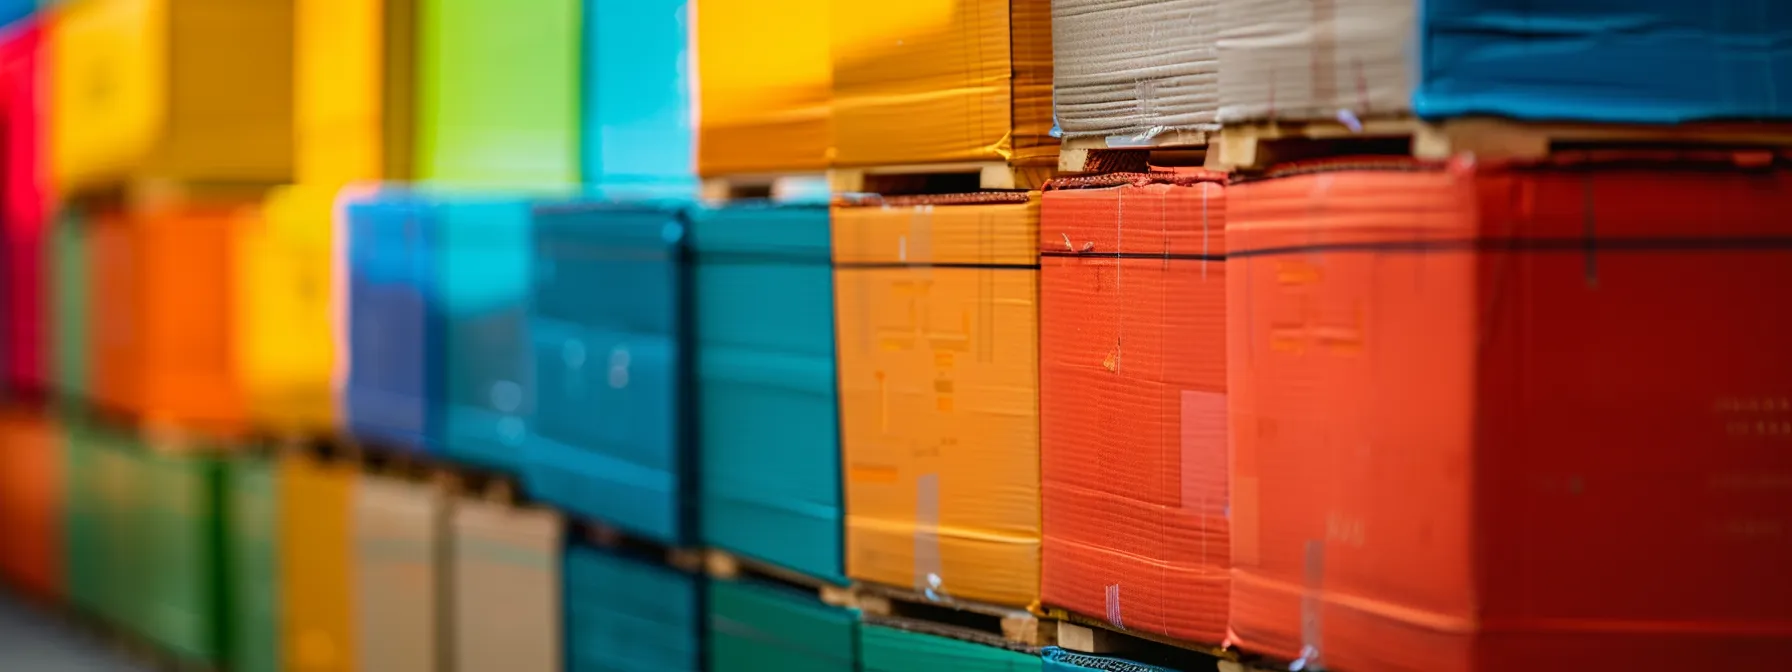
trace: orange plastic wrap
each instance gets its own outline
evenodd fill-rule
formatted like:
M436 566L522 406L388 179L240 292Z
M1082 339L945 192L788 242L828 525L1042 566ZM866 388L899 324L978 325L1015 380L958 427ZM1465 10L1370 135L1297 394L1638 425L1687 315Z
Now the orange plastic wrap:
M1011 203L834 208L832 212L843 461L845 472L847 574L856 579L922 589L938 595L1023 607L1038 599L1040 522L1039 501L1037 271L1038 199L1015 193Z
M112 213L99 216L93 234L92 329L94 394L99 404L156 424L165 423L224 433L239 431L245 421L244 392L232 349L233 226L256 212L252 206L190 205L177 208L162 206L127 215Z
M1221 173L1184 174L1180 185L1142 176L1103 176L1097 188L1052 189L1044 193L1041 226L1041 445L1044 527L1042 586L1044 602L1130 629L1217 645L1226 635L1229 560L1227 506L1225 201Z
M1782 290L1792 278L1792 171L1759 167L1767 157L1571 155L1543 167L1422 166L1403 162L1376 169L1320 166L1302 174L1233 186L1228 192L1230 395L1234 451L1232 628L1243 650L1319 663L1331 670L1770 670L1792 655L1792 362Z
M42 412L15 407L0 408L0 529L5 533L0 539L0 569L7 582L37 597L55 599L63 594L63 463L59 433Z

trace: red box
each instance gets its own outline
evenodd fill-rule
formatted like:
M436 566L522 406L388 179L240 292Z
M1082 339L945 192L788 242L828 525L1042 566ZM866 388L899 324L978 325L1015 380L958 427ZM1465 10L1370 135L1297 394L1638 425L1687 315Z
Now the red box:
M46 218L46 176L41 159L42 116L40 110L40 33L36 18L9 25L0 39L0 171L0 215L5 221L0 227L0 288L4 310L3 356L4 385L15 389L40 390L45 386L42 254L41 244Z
M1378 167L1307 166L1288 176L1236 185L1228 192L1230 393L1234 454L1232 627L1242 649L1283 658L1315 658L1329 670L1783 670L1792 650L1792 321L1783 292L1792 288L1792 174L1766 154L1571 154L1540 166L1421 165L1403 160Z
M1131 629L1217 645L1224 638L1229 585L1228 562L1225 336L1226 249L1223 174L1187 171L1181 174L1125 175L1060 181L1042 196L1041 349L1041 427L1043 522L1042 596L1045 603Z

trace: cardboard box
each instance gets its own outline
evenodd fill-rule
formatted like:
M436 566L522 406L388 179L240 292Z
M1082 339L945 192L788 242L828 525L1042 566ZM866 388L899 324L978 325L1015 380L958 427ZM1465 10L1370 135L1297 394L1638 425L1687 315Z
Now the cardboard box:
M363 180L399 180L411 178L417 115L415 93L417 0L292 0L295 17L295 176L298 183L330 187Z
M1792 614L1782 570L1792 561L1786 443L1792 435L1792 359L1784 349L1785 314L1762 288L1792 285L1785 218L1792 169L1747 155L1658 152L1608 155L1569 153L1538 167L1395 162L1381 170L1348 166L1236 185L1228 191L1228 366L1233 448L1233 639L1243 650L1346 669L1484 670L1712 666L1763 669L1792 651L1778 629Z
M1066 138L1115 136L1151 137L1166 130L1217 130L1220 78L1216 46L1218 31L1218 0L1176 0L1142 3L1126 0L1058 0L1052 4L1053 96L1056 123Z
M448 601L446 524L450 505L439 488L431 484L364 475L354 490L354 574L355 670L444 670L450 643L443 640Z
M521 509L508 505L463 498L455 502L450 525L452 561L452 670L515 670L519 672L556 672L563 670L561 549L563 521L557 513L546 509Z
M574 91L581 113L579 169L584 181L597 185L608 197L691 196L696 192L695 103L692 9L693 0L635 0L631 2L586 2L583 11L584 22L582 88Z
M243 376L248 415L258 426L284 432L320 432L334 428L335 413L332 380L337 353L331 316L331 277L333 190L294 186L272 191L264 202L262 219L241 222L235 233L235 275L232 286L236 366Z
M295 451L281 457L278 477L281 518L278 530L281 647L281 668L298 672L349 672L359 658L356 639L357 634L354 554L355 490L360 479L354 464L323 464Z
M1043 526L1042 601L1127 629L1217 645L1226 638L1229 555L1227 471L1225 175L1192 169L1184 172L1080 178L1054 184L1043 196L1041 222L1040 393Z
M1008 672L1022 672L1042 669L1042 660L1038 655L949 638L866 624L859 628L860 663L863 669L884 672L924 672L932 670L1002 670Z
M226 652L231 669L252 672L274 672L281 669L281 649L279 560L278 539L282 513L278 506L280 485L275 463L257 456L237 458L223 464L225 489L221 514L225 521L224 534L225 611L222 617L228 625L224 630L228 641Z
M822 170L831 158L831 97L830 24L831 0L707 0L696 4L698 110L697 168L705 176L744 173Z
M699 519L704 543L820 578L844 581L838 394L836 389L834 297L827 208L741 206L697 211L692 222L697 387L701 465Z
M856 669L858 617L853 611L820 603L812 593L805 594L786 587L742 581L711 580L706 597L707 621L706 637L710 669L716 672L749 672L768 669L839 671Z
M59 600L66 596L65 573L65 465L62 431L46 413L33 409L9 407L0 411L0 527L8 530L0 548L0 570L14 588L37 598Z
M1036 195L1003 194L987 198L1009 201L977 205L892 205L888 207L837 207L832 210L843 452L847 522L847 574L854 579L921 588L958 598L1022 607L1038 598L1040 514L1039 504L1037 250L1039 207Z
M114 587L132 583L134 620L127 625L129 630L186 664L223 664L226 650L223 502L223 463L211 457L182 457L153 454L132 435L114 447L125 452L117 457L128 465L110 477L134 482L124 487L135 496L130 508L117 511L129 529L113 529L128 540L114 566Z
M931 0L915 2L863 2L856 0L833 0L831 12L834 164L848 166L965 161L1006 161L1016 165L1055 166L1058 146L1052 135L1052 59L1050 3L1046 0Z
M440 372L432 362L439 359L440 343L430 340L432 319L428 304L436 275L433 251L436 213L423 197L400 188L345 196L341 218L344 271L343 341L346 362L338 411L349 433L363 440L411 450L441 449L430 443L439 436L432 429L428 403L439 384Z
M89 240L91 219L72 206L64 208L45 233L43 252L47 271L44 281L44 303L50 310L45 341L50 347L50 359L45 363L53 389L66 400L89 400L91 395L90 361L92 350L89 323L92 305L89 285L93 275L89 262L91 247Z
M4 356L0 358L0 384L40 393L47 387L44 289L42 245L46 226L48 188L41 151L43 128L41 108L42 31L38 20L33 19L9 25L0 46L0 140L5 143L0 158L5 173L0 178L0 213L4 213L4 227L0 231L0 304L5 310L5 326L0 328L0 346L4 346Z
M437 277L429 300L433 312L442 316L438 331L427 336L439 345L442 384L441 397L430 397L430 414L440 414L441 447L447 457L471 465L513 473L523 466L527 416L533 415L534 367L526 325L534 249L531 228L532 202L522 198L461 195L438 200L433 259Z
M50 163L55 186L62 193L82 192L124 179L141 177L203 182L287 182L292 176L293 30L291 0L83 0L61 3L50 11Z
M567 546L564 560L567 655L572 669L612 669L701 670L701 577L661 565L583 546Z

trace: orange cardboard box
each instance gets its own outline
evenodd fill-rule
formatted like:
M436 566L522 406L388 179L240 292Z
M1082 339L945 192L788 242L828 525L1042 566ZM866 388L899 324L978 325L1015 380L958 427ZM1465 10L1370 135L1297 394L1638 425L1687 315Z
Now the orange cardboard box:
M41 598L58 598L64 593L63 522L63 478L62 435L46 415L36 410L11 406L0 409L0 530L6 530L0 541L0 571L11 584Z
M241 430L246 404L234 357L232 284L234 280L233 236L238 223L256 213L253 207L233 205L157 205L129 214L113 212L98 216L92 237L93 252L91 296L94 396L101 405L140 417L150 423L166 423L225 433Z
M279 475L282 519L279 534L282 620L282 658L284 669L296 672L349 672L356 669L354 595L352 591L353 507L358 476L352 464L325 464L303 454L290 453L281 458Z
M835 165L853 166L966 161L1006 161L1015 165L1056 166L1059 142L1052 137L1052 54L1051 13L1049 0L906 0L879 2L832 0L832 40Z
M829 0L706 0L696 3L696 46L699 116L697 155L699 173L706 176L739 173L814 170L826 169L830 157L831 83Z
M1037 599L1040 533L1038 413L1037 240L1039 211L1037 195L999 194L982 204L925 204L835 208L832 214L847 531L847 574L853 578L996 604L1024 607Z

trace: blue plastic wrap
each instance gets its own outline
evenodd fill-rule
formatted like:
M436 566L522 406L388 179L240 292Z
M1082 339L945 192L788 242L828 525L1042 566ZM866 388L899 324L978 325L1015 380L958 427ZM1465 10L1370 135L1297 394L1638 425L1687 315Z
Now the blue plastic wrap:
M347 342L348 370L340 409L349 433L363 440L409 450L430 450L433 433L428 405L440 375L434 365L438 344L429 339L436 318L429 304L434 275L432 245L433 212L423 197L401 190L384 190L349 200L342 208L347 250Z
M700 609L700 577L590 548L574 546L567 548L564 565L567 668L570 672L627 671L656 672L695 672L701 668Z
M524 482L531 495L577 515L604 521L635 534L667 543L683 543L693 530L687 508L693 466L690 454L685 218L672 207L588 205L539 207L534 228L536 281L529 316L537 397L525 452Z
M1506 0L1427 0L1421 4L1423 67L1414 101L1415 112L1427 118L1488 114L1525 118L1650 123L1670 123L1707 119L1792 118L1792 3L1776 0L1562 0L1516 3Z
M1074 652L1056 647L1046 647L1041 653L1043 668L1046 672L1072 672L1078 670L1101 670L1105 672L1172 672L1170 669L1119 658Z
M443 356L444 395L441 406L444 453L453 460L508 472L521 470L527 417L531 410L533 363L526 329L533 244L531 233L531 203L528 199L462 196L446 199L438 206L437 247L438 283L435 301L443 317L440 339Z
M587 0L584 15L586 37L584 41L585 87L581 141L583 176L610 197L676 197L696 194L690 10L686 0Z
M697 211L692 224L696 318L702 538L704 543L818 577L844 582L841 478L834 342L834 307L828 210L824 207L741 206Z

